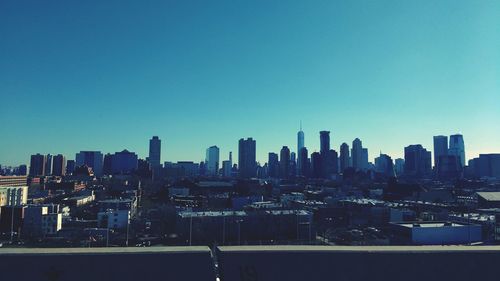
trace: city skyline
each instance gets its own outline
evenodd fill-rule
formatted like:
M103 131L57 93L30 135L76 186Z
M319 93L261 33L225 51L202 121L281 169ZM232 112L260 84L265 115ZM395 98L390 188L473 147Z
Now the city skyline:
M172 2L150 5L121 1L87 1L80 3L54 3L3 1L0 5L0 85L2 132L0 143L0 164L14 166L28 163L30 155L38 153L64 154L69 160L80 150L98 150L104 152L134 151L143 159L148 153L147 139L157 134L163 141L161 161L204 160L205 149L216 143L225 159L230 151L237 154L239 138L251 137L257 141L257 161L265 163L269 152L277 152L286 145L295 153L297 133L302 120L306 146L310 154L319 150L319 130L331 131L331 147L338 151L341 144L359 137L369 150L371 162L381 151L394 159L404 157L404 147L415 143L433 151L433 136L460 133L465 136L466 158L500 151L499 71L500 61L498 33L500 3L496 1L422 1L414 2L389 1L329 1L310 3L289 0L286 6L270 1L197 3Z

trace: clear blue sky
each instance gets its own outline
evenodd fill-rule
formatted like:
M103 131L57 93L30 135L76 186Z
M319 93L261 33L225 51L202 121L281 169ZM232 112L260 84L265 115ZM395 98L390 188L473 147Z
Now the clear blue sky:
M218 1L122 1L44 1L2 0L0 6L0 164L13 165L29 162L29 155L35 153L64 153L70 160L78 150L119 151L126 148L146 157L149 137L159 135L163 142L162 161L203 160L207 146L218 145L221 149L221 159L226 159L229 150L237 157L238 138L251 136L257 140L258 160L265 162L268 151L277 151L285 144L296 150L296 132L302 119L307 145L311 152L319 149L319 130L330 130L334 148L359 136L369 149L371 161L381 151L396 157L402 157L404 145L419 143L432 150L432 135L464 133L468 158L485 152L500 152L500 1L477 0L309 1L238 0Z

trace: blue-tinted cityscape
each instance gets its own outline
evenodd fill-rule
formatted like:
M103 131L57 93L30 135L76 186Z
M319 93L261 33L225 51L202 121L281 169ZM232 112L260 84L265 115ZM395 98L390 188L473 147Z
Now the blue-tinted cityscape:
M331 281L387 281L498 280L497 266L500 262L500 0L310 0L150 0L142 1L120 0L0 0L0 281L101 281L189 281Z
M158 135L143 142L150 152L144 159L126 149L112 153L99 151L79 151L73 157L60 154L38 153L30 156L28 164L15 167L1 167L0 192L0 231L6 241L18 241L30 246L52 246L81 247L147 245L282 245L445 245L481 243L496 244L500 240L496 225L496 218L500 211L500 153L485 153L466 160L466 142L461 134L434 136L432 149L415 143L404 147L404 158L395 159L381 152L375 159L369 159L368 149L359 138L335 148L331 146L331 132L324 130L309 137L301 127L294 146L283 146L280 151L269 152L266 164L257 162L258 141L251 137L239 138L237 156L221 154L218 145L207 147L204 161L161 162L162 154L168 154L168 148ZM319 142L320 152L309 152L306 143ZM425 235L419 234L419 230L425 230ZM450 228L445 233L439 229Z

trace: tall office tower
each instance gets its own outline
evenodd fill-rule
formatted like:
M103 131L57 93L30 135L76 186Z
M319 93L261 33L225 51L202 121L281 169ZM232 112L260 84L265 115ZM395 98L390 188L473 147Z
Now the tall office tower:
M156 180L160 178L161 170L161 141L158 136L154 136L150 139L149 144L149 156L147 160L148 160L152 172L152 176L153 180Z
M43 176L45 172L46 159L46 155L36 154L37 155L32 155L31 154L29 175L32 176Z
M322 154L326 154L330 149L330 132L328 131L320 131L320 153Z
M244 178L250 178L255 177L257 172L256 153L256 141L251 138L247 138L246 140L242 138L239 141L239 153L238 157L239 177Z
M113 174L113 170L112 161L113 155L109 153L108 153L104 155L103 164L103 174L106 175L111 175Z
M300 176L308 177L309 175L309 166L308 151L306 147L303 147L299 152L299 160L300 168L298 171Z
M352 165L356 170L360 170L364 169L363 164L363 149L361 139L357 138L353 141L352 146L351 153L352 161Z
M465 149L463 136L460 134L450 135L448 154L457 156L462 167L465 167L466 160L465 157Z
M123 150L123 151L113 154L111 159L112 173L115 174L129 174L137 170L138 166L138 158L137 154L133 152L129 152L128 150Z
M66 167L66 174L70 174L69 175L73 174L73 173L75 169L76 163L75 165L75 160L67 160Z
M326 178L330 179L337 174L338 174L338 153L334 150L329 150L324 157L322 154L322 159L323 177Z
M76 166L80 167L85 165L92 168L93 171L96 176L101 176L102 174L103 162L103 154L99 151L80 151L80 152L76 154Z
M297 154L295 152L291 152L290 155L290 176L294 177L296 176L298 171L297 170Z
M216 146L210 146L206 151L206 161L205 161L207 168L207 172L208 174L213 176L218 175L219 167L219 155L220 151L218 147Z
M367 148L363 148L362 151L362 160L361 165L363 170L367 170L369 167L369 159L368 150Z
M310 174L312 178L321 178L322 176L323 171L322 164L322 157L320 153L316 152L315 152L311 154L311 161L310 170Z
M300 130L297 134L297 157L298 155L297 162L297 170L299 173L300 175L301 163L301 155L300 153L301 149L305 147L305 143L304 138L305 138L304 133L302 130L302 122L300 125Z
M53 165L52 174L56 176L64 176L66 173L66 158L62 154L58 154L53 157Z
M392 158L388 155L384 154L380 154L379 157L375 158L375 168L376 172L388 177L394 177L395 175L394 164Z
M432 165L432 161L431 152L422 147L419 143L418 145L412 145L405 147L404 151L405 157L405 161L404 170L406 175L416 177L423 177L428 175L431 173Z
M289 178L290 176L290 151L288 147L287 146L283 146L280 152L280 160L279 164L280 172L280 178L285 179Z
M46 156L46 160L45 167L44 175L52 175L52 156L51 154L47 154Z
M395 159L395 163L394 167L396 176L400 176L404 174L404 168L405 164L404 159L400 158L396 158L398 159Z
M340 172L342 173L350 166L349 162L350 158L349 151L349 147L347 143L343 143L340 147Z
M271 178L278 178L279 176L279 158L278 154L271 152L268 155L268 176Z
M229 152L229 160L222 161L222 176L225 177L231 177L232 175L232 152Z
M449 137L440 135L441 136L434 136L433 138L434 152L434 167L438 167L439 162L439 158L442 156L448 155L448 138Z

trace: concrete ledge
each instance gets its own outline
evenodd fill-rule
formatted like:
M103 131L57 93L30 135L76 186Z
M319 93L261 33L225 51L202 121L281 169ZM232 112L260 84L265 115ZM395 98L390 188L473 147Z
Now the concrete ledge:
M474 280L498 280L499 276L497 268L500 263L500 247L438 246L403 247L347 247L325 246L253 246L249 247L218 247L217 252L221 277L222 281L271 281L278 280L297 281L308 280L312 281L321 280L357 281L374 280L436 281L451 280L457 281Z
M39 281L90 281L110 280L129 281L178 280L215 280L214 264L209 247L152 247L150 248L93 248L51 249L0 249L0 280Z

